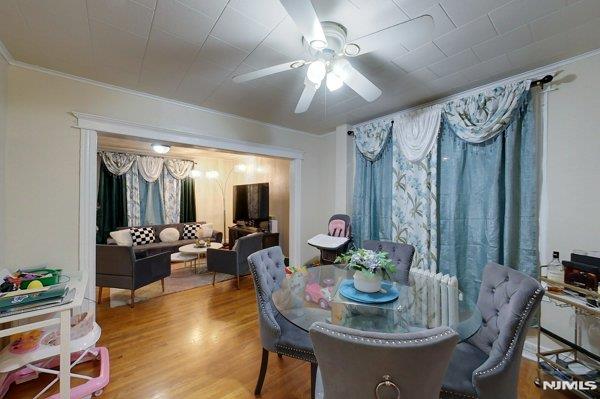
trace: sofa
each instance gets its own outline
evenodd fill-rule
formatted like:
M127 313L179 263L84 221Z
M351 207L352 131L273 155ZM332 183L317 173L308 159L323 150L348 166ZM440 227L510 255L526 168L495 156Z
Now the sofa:
M178 223L176 224L169 224L146 226L132 226L135 227L152 227L154 230L155 242L148 244L133 246L133 249L136 255L142 253L147 256L164 252L174 253L177 252L179 247L189 244L194 243L195 239L189 239L185 240L181 238L183 235L184 225L189 223ZM180 240L173 242L161 242L159 236L161 231L171 227L175 228L180 232ZM213 231L212 240L215 242L222 242L223 232ZM112 238L108 238L107 244L117 244ZM118 230L130 229L132 227L119 227ZM202 224L205 222L196 222Z

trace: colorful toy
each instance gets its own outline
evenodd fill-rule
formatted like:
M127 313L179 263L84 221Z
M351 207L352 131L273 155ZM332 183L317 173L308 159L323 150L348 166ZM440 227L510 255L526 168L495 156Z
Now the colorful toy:
M38 329L36 329L13 335L12 338L13 340L10 346L9 352L16 354L22 354L33 351L39 347L42 331Z
M325 309L330 309L330 303L333 297L333 287L330 285L323 287L318 283L314 282L306 285L305 290L305 301L312 302L318 304L320 308Z
M42 283L38 280L31 280L27 286L28 291L29 290L42 288L44 287Z

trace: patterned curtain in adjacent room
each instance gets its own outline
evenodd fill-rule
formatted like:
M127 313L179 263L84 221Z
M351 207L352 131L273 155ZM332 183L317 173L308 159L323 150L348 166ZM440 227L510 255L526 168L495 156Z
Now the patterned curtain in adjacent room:
M355 127L356 147L355 185L354 189L352 223L354 242L356 246L360 246L364 240L372 239L377 240L391 240L392 180L392 164L391 121L379 121Z
M441 133L439 176L439 226L440 251L439 268L441 272L457 276L462 290L472 299L476 299L480 284L482 271L487 262L493 261L535 276L538 260L538 195L537 138L534 123L534 114L528 82L521 82L491 90L447 104L444 110Z
M195 186L195 181L191 176L181 180L181 192L180 215L180 220L182 223L189 222L196 222L196 209Z
M117 227L127 226L127 213L126 184L124 174L117 175L110 172L103 161L100 165L97 204L97 235L96 242L100 244L106 244L110 232L116 230Z

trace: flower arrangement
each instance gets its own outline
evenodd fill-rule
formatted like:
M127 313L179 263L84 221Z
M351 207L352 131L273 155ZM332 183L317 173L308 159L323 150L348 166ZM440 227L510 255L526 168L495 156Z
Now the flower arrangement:
M388 252L376 252L372 250L362 249L358 249L354 250L351 250L336 258L335 263L345 263L349 269L361 272L365 277L369 278L378 275L391 279L390 275L396 271L396 267L393 261L389 257Z

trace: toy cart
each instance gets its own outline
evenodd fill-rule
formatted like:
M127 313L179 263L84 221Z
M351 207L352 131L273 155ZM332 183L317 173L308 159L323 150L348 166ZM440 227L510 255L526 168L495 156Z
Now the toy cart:
M20 312L16 312L0 317L0 324L17 322L24 324L0 330L0 338L34 330L45 331L35 349L24 351L15 350L14 345L9 345L0 352L0 372L4 377L0 382L0 399L4 396L12 383L22 383L37 378L40 372L57 376L33 398L41 398L54 384L59 383L60 389L58 394L49 397L53 399L82 399L100 395L109 380L109 357L106 348L95 346L101 334L101 329L93 320L93 313L89 312L88 317L71 317L71 312L84 306L84 297L87 278L85 274L71 276L68 285L70 292L61 303L52 306L30 309ZM100 374L94 377L74 373L70 370L77 364L96 359L100 360ZM70 378L84 379L86 382L71 389ZM55 332L50 330L59 326Z

